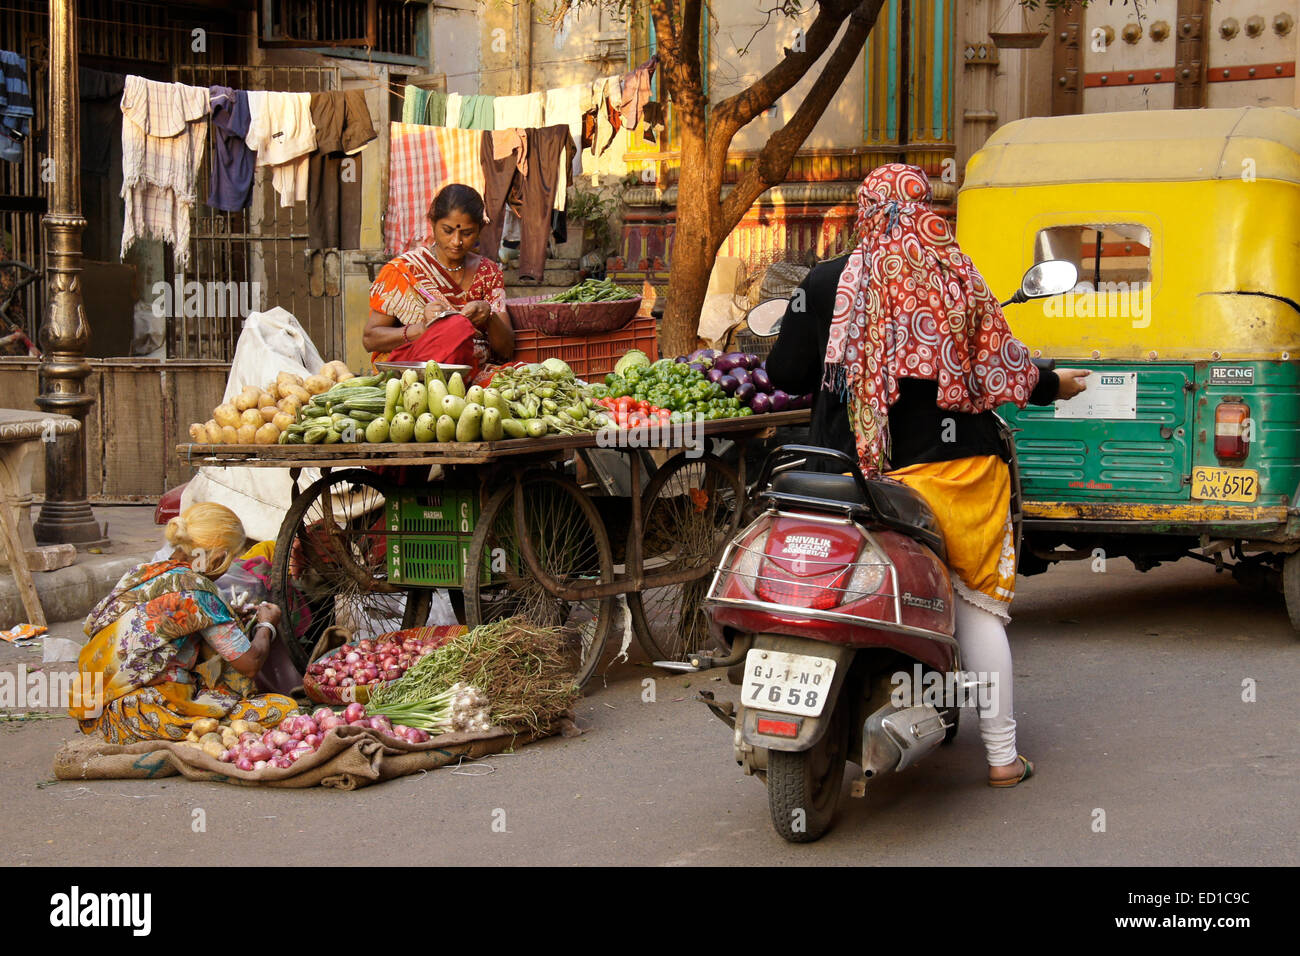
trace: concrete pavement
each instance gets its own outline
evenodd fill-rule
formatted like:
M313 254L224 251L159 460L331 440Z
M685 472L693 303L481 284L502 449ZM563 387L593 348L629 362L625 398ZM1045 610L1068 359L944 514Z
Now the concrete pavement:
M1300 675L1300 651L1279 598L1257 596L1204 566L1187 562L1142 574L1116 560L1103 575L1080 563L1021 581L1012 631L1021 747L1039 766L1036 778L1009 792L989 789L974 714L967 710L958 740L904 775L874 781L865 800L845 799L836 827L816 845L787 846L770 829L764 787L733 764L729 730L691 698L702 685L726 697L736 689L708 674L670 676L635 662L614 667L605 686L594 680L580 706L583 737L550 739L510 755L356 791L267 791L179 780L51 783L53 751L76 730L67 718L0 723L0 862L17 865L293 861L299 865L392 864L924 864L1157 865L1296 864L1300 761L1293 690ZM0 648L0 666L12 669L16 649ZM654 680L655 703L641 701L645 678ZM1246 680L1255 680L1255 703L1241 700ZM202 810L206 831L193 832L194 810Z

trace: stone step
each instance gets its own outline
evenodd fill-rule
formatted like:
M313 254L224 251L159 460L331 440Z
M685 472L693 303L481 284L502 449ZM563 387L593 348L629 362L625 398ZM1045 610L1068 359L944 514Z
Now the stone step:
M552 266L548 264L541 279L540 283L521 280L516 269L508 269L505 274L505 282L508 290L513 287L535 289L542 285L549 287L557 287L561 290L569 287L581 281L581 275L577 267L565 268Z

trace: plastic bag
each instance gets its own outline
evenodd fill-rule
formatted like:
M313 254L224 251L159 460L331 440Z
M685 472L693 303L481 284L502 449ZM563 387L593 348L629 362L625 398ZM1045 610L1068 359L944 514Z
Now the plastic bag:
M269 588L264 580L244 567L236 561L215 583L223 599L237 612L272 599Z
M318 351L294 315L278 307L265 312L251 313L246 320L238 341L223 400L230 401L248 384L262 389L283 371L302 376L317 373L324 363ZM239 516L248 535L258 540L275 540L293 497L293 486L287 469L249 468L209 468L201 468L182 494L181 511L198 502L215 502L227 506ZM318 469L304 469L300 478L301 487L305 487L320 476Z

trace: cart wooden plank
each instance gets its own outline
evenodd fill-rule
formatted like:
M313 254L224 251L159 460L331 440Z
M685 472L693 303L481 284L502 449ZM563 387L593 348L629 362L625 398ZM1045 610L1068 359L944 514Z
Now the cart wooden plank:
M408 443L305 445L185 444L177 445L178 455L186 465L219 467L326 468L375 465L485 464L507 458L550 454L584 448L613 447L600 433L593 432L569 436L559 435L488 442ZM805 409L703 422L703 437L742 437L775 428L803 424L810 420L810 412ZM674 434L674 429L664 429L654 439L654 447L687 447L667 442Z

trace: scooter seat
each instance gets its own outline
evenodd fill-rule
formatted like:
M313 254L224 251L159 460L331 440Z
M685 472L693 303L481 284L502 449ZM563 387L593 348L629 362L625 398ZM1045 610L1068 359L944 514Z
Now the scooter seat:
M920 494L901 482L889 480L866 480L869 501L854 476L820 472L792 470L778 473L772 479L764 494L776 504L873 516L882 524L921 541L946 560L946 551L942 532L932 509ZM825 509L818 508L818 503L825 503Z

